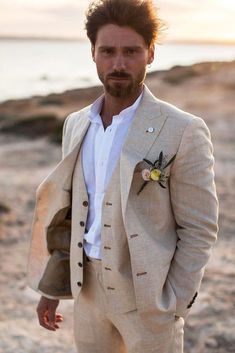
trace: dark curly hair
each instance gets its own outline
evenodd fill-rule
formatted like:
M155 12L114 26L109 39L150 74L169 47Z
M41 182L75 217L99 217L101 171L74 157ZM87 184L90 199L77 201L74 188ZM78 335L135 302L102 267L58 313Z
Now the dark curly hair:
M157 11L152 0L95 0L89 6L86 15L86 19L85 28L89 39L92 45L95 46L98 30L102 27L108 24L115 24L122 27L126 26L130 27L143 37L147 47L152 47L159 37L159 33L162 28L162 22L158 17Z

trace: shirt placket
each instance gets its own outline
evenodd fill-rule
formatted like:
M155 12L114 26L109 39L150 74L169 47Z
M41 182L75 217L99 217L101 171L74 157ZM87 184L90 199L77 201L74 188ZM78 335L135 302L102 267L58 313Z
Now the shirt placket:
M97 158L96 165L96 191L97 193L103 195L105 192L106 186L105 179L106 181L106 176L109 171L108 169L109 167L108 165L109 157L111 150L115 134L116 127L114 125L110 125L103 133L102 140Z

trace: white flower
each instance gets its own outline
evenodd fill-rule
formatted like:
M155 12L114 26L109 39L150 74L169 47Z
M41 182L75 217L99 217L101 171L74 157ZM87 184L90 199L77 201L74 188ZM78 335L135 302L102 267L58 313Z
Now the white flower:
M151 178L151 174L150 170L146 169L145 169L143 170L142 171L142 177L145 181L149 181Z

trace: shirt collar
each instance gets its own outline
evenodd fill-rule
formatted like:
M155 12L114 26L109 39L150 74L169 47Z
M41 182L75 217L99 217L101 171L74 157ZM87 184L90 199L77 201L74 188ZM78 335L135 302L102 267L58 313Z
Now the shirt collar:
M103 95L99 97L91 106L89 114L89 118L92 123L95 123L102 124L101 117L100 118L100 113L104 98L104 95Z
M136 111L140 103L141 99L143 95L143 90L141 93L134 103L130 106L121 111L118 115L113 116L113 120L112 123L118 124L124 121L128 121L133 119ZM102 95L92 104L90 110L89 114L89 118L92 123L95 123L102 124L102 119L101 121L100 113L104 98L104 95Z

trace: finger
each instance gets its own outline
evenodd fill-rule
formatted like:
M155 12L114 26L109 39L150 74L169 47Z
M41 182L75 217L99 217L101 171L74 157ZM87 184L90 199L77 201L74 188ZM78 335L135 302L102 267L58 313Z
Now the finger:
M52 306L50 306L48 310L48 324L52 327L54 328L56 321L56 317L55 308Z
M59 313L56 313L56 316L61 317L63 317L63 315Z
M54 327L50 325L45 322L43 322L39 324L41 325L41 326L46 329L52 331L57 331L55 330L59 327L55 327L54 325Z
M48 317L46 312L46 314L39 311L38 313L38 317L40 326L42 326L44 328L48 330L55 331L55 328L51 327L48 322Z
M63 322L63 318L56 318L55 322L57 323L58 322Z
M45 324L47 327L48 328L51 330L55 331L55 330L60 328L58 324L56 323L57 322L56 317L55 315L55 321L54 323L51 323L49 320L48 312L45 319ZM59 320L58 322L60 322Z
M63 320L63 316L60 314L56 314L56 316L55 321L58 322L62 322Z

